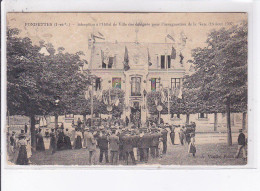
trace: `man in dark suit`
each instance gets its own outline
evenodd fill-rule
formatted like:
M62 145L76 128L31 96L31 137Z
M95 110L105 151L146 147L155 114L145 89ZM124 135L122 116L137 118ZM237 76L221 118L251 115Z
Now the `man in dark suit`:
M99 162L102 163L103 159L103 154L105 153L106 164L107 163L109 163L108 156L108 139L105 129L102 129L101 133L98 138L98 145L100 149L100 151Z
M168 132L165 127L164 125L162 128L161 135L162 133L163 143L163 152L161 153L166 154L167 150L167 136Z
M243 155L243 159L246 159L246 152L245 148L246 142L245 134L244 134L242 129L240 129L239 132L240 133L238 137L238 148L236 153L235 158L238 158L241 151L242 149Z
M109 146L111 157L110 156L110 161L112 165L117 165L118 158L119 144L119 138L116 134L115 135L116 131L115 129L112 129L112 134L109 138Z
M129 154L130 156L133 164L136 165L136 161L134 156L133 147L133 136L132 136L130 131L127 131L125 135L122 138L123 145L123 149L125 157L126 162L127 166L129 164L128 162Z
M143 129L143 134L141 134L139 142L140 156L140 161L148 162L149 149L151 141L151 135L149 135L149 132L148 134L147 129Z
M151 152L151 156L154 158L159 156L158 148L160 135L157 130L158 129L153 128L152 130L151 139L151 143L150 148Z

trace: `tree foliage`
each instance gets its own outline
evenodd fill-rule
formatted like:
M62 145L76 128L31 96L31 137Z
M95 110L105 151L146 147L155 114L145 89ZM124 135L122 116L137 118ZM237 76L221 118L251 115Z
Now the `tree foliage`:
M218 112L225 112L225 105L227 97L230 97L231 112L243 112L247 110L247 23L243 23L242 25L231 27L233 28L227 29L215 30L210 33L206 41L207 46L203 48L197 48L193 50L191 63L195 66L196 72L191 75L186 77L184 81L184 92L185 96L190 102L196 103L197 106L195 112L205 112L209 113Z
M79 71L80 67L84 61L80 59L81 52L73 54L63 52L64 48L59 48L57 54L52 44L46 44L42 41L39 46L33 45L31 40L25 36L25 38L19 37L19 30L14 28L15 29L8 28L7 33L7 103L8 109L11 115L17 114L30 116L33 115L39 115L52 114L56 112L64 114L66 112L71 112L75 110L73 102L83 95L89 83L88 75L83 74ZM40 53L40 50L45 47L50 54L47 55ZM56 97L60 98L60 103L57 108L54 104Z

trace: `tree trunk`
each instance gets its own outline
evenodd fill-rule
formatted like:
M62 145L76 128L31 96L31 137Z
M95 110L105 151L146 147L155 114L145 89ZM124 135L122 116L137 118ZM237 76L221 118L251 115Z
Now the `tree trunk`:
M59 128L58 127L58 114L55 114L55 129Z
M31 139L31 145L34 150L36 150L36 135L35 126L36 122L35 119L35 115L31 115L30 118L30 125Z
M190 114L186 114L186 124L189 125L189 122Z
M242 129L245 130L246 128L246 112L243 112L242 125Z
M218 122L217 113L214 113L214 131L217 131Z
M232 140L231 125L230 110L230 97L227 97L226 107L227 121L227 133L228 133L227 137L228 145L231 146L232 144Z

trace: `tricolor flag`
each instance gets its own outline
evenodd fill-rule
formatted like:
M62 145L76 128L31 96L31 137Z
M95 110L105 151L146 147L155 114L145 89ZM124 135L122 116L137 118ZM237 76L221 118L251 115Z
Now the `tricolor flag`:
M117 97L115 102L115 106L118 106L120 101L118 97Z

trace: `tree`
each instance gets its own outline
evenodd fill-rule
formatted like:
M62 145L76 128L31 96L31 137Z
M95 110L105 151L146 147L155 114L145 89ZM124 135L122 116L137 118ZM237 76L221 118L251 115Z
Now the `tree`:
M209 34L206 42L207 46L203 48L197 48L193 50L191 63L195 64L196 72L190 76L186 77L184 83L184 90L195 95L193 99L196 103L203 102L206 107L196 109L206 110L213 113L221 111L227 113L227 121L228 145L232 145L230 117L230 112L247 112L247 24L246 22L238 26L235 26L229 29L214 30Z
M16 114L29 116L31 120L31 124L32 146L35 147L35 115L57 114L74 111L73 102L84 90L88 85L88 78L78 71L83 61L80 58L81 52L75 54L63 53L64 48L59 48L59 53L55 54L55 50L51 44L44 44L44 42L40 42L40 46L33 45L31 40L25 36L25 38L19 37L19 30L8 28L7 33L7 108L11 115L16 115ZM50 55L45 55L39 52L45 46ZM57 96L61 100L58 106L54 103Z

